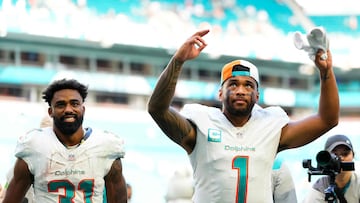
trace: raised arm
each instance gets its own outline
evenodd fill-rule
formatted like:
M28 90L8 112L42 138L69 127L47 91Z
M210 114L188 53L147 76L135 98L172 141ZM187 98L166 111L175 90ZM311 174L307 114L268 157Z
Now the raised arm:
M127 201L127 191L125 179L122 172L122 166L121 159L116 159L113 163L109 172L105 177L105 184L106 190L107 202L126 203Z
M5 197L3 201L3 203L22 203L27 191L30 187L33 182L33 177L31 173L28 168L28 166L25 161L19 158L18 158L15 164L14 169L14 175L10 182L8 187L6 191Z
M320 76L320 97L318 110L317 114L311 116L299 121L295 122L291 122L283 128L279 147L279 151L284 149L297 147L302 146L316 139L334 127L338 124L339 116L339 97L337 85L335 76L332 65L332 56L330 51L328 49L327 54L328 56L326 60L322 60L321 57L324 52L321 50L319 50L316 55L315 64L319 70Z
M176 86L183 64L188 60L196 58L207 45L202 37L206 35L210 30L202 30L197 32L190 37L185 42L177 51L171 59L167 66L160 76L148 103L148 111L157 124L168 137L181 146L190 154L195 144L196 134L194 126L185 118L179 114L176 110L170 107L170 105L174 95Z

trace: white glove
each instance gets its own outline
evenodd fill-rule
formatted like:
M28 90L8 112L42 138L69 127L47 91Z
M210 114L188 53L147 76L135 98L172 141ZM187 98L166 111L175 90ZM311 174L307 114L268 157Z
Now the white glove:
M320 27L314 27L308 34L304 35L297 31L294 35L294 44L297 49L302 50L303 50L308 53L310 59L314 61L317 50L320 49L324 51L324 53L321 57L321 59L325 60L327 59L327 55L326 51L328 50L329 46L329 40L326 35L324 28Z

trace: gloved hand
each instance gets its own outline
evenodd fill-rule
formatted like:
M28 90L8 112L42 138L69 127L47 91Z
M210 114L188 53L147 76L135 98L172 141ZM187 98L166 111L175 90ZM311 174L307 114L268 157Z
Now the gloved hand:
M316 52L320 49L324 51L324 54L320 57L324 60L328 59L327 58L327 54L326 53L329 47L329 40L326 35L326 33L323 27L314 27L309 33L305 35L299 32L299 31L295 32L294 37L294 44L297 49L302 50L303 50L308 53L310 59L314 61L315 59Z

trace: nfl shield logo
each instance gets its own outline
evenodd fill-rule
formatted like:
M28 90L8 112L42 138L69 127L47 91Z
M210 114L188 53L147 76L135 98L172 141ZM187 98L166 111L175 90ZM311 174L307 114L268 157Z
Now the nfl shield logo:
M68 159L70 161L74 161L75 159L75 155L73 154L69 154Z

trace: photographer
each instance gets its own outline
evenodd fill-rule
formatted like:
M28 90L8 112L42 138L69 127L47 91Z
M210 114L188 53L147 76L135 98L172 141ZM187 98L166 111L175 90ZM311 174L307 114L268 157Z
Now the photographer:
M350 171L340 170L342 171L335 176L335 193L337 198L335 202L340 203L356 203L360 202L360 175L354 171ZM354 157L354 153L352 144L348 137L344 135L335 135L328 138L325 144L325 150L331 153L336 155L343 162L352 162ZM304 203L326 203L324 191L329 187L330 183L330 176L323 176L316 181L313 185L307 196L304 201Z

